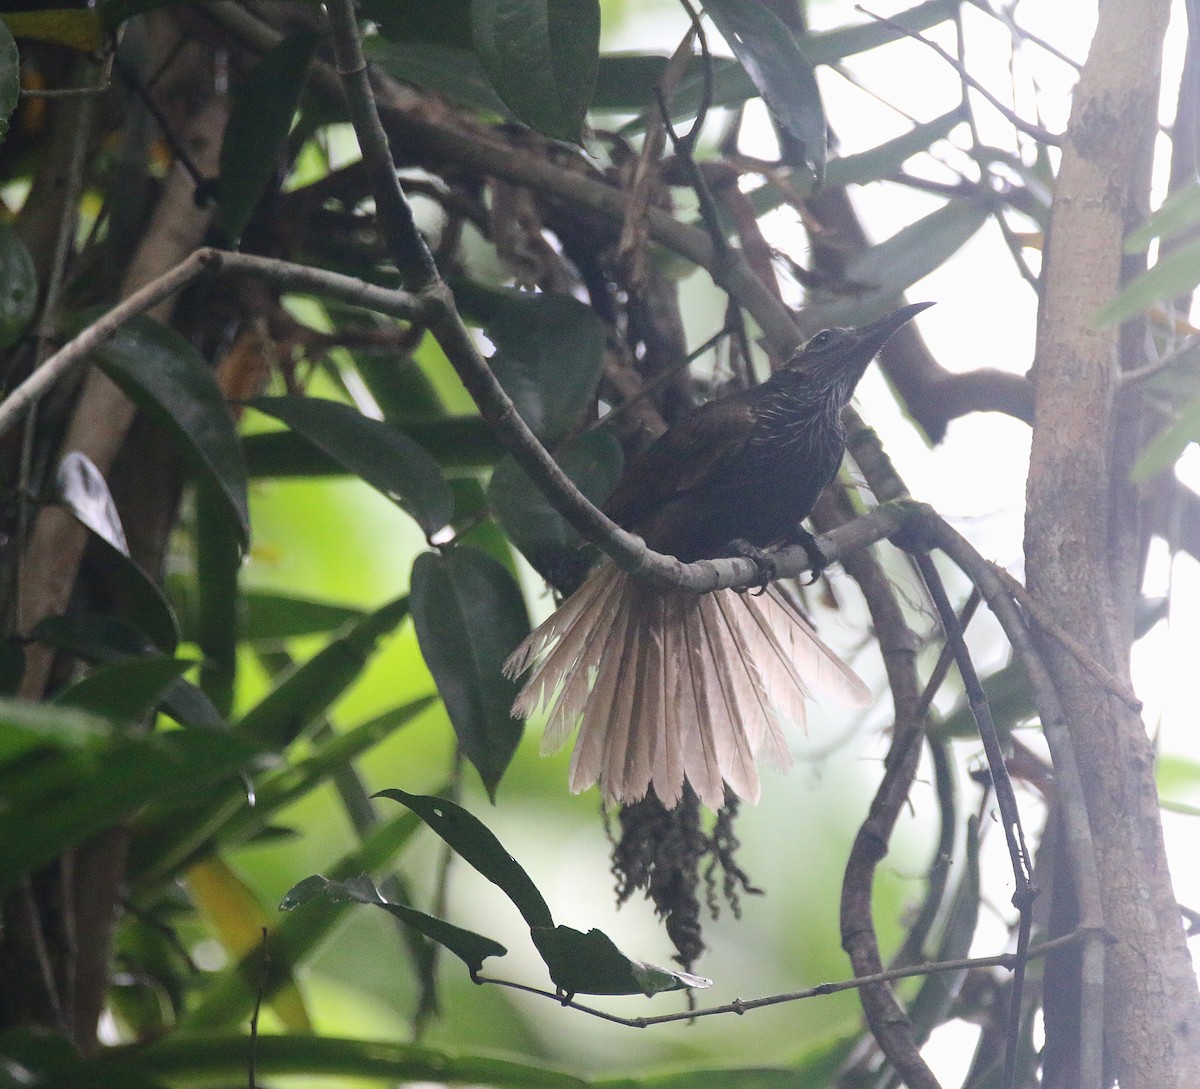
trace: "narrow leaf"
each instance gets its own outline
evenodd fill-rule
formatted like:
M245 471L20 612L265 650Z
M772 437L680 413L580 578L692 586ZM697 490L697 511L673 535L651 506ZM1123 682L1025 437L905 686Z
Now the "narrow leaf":
M317 722L333 702L343 694L365 668L380 639L398 626L408 613L408 599L405 595L356 621L309 660L285 676L271 693L243 716L237 727L238 732L276 750L285 748Z
M37 274L31 257L20 237L9 223L0 223L0 349L9 347L23 335L35 316L38 298ZM4 28L0 24L0 139L3 138L7 123L5 119L16 104L16 55L15 46ZM8 99L8 74L5 67L9 60L7 52L12 47L12 99Z
M296 637L331 632L365 616L364 610L358 608L263 590L246 590L241 594L244 611L242 638L247 642L259 644L278 644Z
M437 464L424 449L391 426L363 415L351 407L337 402L312 397L261 397L248 402L252 407L283 422L351 472L395 502L418 522L428 537L450 522L452 506L449 490Z
M1094 327L1117 324L1137 315L1168 299L1189 293L1200 283L1200 238L1163 257L1153 266L1133 279L1123 290L1094 317L1092 323Z
M471 0L471 23L474 47L495 90L518 118L551 138L578 143L582 134L582 124L595 87L600 31L600 6L597 0Z
M889 177L897 172L909 158L928 150L933 143L948 136L951 131L964 120L964 112L960 106L937 118L915 126L908 132L861 153L831 160L827 163L826 184L832 187L853 184L863 184Z
M550 911L544 899L526 872L507 851L491 831L469 812L447 799L410 794L398 789L380 791L377 796L386 797L408 807L469 864L503 891L515 905L530 928L550 928L554 926Z
M1146 222L1127 237L1124 248L1127 253L1143 252L1155 238L1169 238L1196 226L1200 221L1200 183L1195 183L1169 196L1159 209L1152 214Z
M464 754L476 768L492 798L521 737L523 724L510 713L517 686L502 674L502 664L529 630L523 596L509 571L493 557L468 546L458 546L444 553L423 553L415 560L411 580L412 610L419 646L444 702Z
M210 369L194 348L176 332L151 318L138 318L128 324L94 354L103 370L126 394L179 440L184 450L224 498L239 529L239 543L244 550L248 540L249 522L246 492L246 470L237 433Z
M768 6L738 0L705 0L704 9L734 52L776 119L800 144L805 164L812 173L817 187L824 183L827 124L813 69L792 32Z
M279 156L290 129L310 62L319 40L318 35L307 31L290 35L265 54L257 66L233 92L231 112L224 131L220 159L219 187L220 223L230 241L238 240L270 183L280 172Z
M1193 442L1200 442L1200 400L1194 400L1180 411L1179 415L1143 448L1130 471L1130 479L1135 483L1145 482L1174 465L1188 445Z
M567 996L583 993L620 995L643 994L649 997L664 991L708 988L712 981L685 972L662 968L629 958L621 952L608 936L595 928L586 933L560 925L552 928L533 927L531 931L534 943L545 962L556 987Z

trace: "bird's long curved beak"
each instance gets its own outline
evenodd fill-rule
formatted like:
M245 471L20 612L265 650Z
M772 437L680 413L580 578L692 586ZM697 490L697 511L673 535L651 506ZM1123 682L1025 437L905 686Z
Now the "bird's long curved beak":
M855 332L859 348L865 353L869 349L868 360L874 356L894 333L919 313L932 306L934 302L921 302L907 305L896 310L886 316L859 328Z

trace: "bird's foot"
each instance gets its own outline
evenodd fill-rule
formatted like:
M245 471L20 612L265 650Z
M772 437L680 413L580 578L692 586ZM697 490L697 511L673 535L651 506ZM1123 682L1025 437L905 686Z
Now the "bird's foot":
M753 596L759 596L764 593L772 580L777 576L777 564L773 557L745 539L737 538L729 542L728 549L731 555L749 559L753 561L758 569L759 579L752 587L739 588L737 592L744 593L749 589L753 591Z
M802 584L811 585L817 581L830 562L818 545L815 536L802 525L798 525L794 533L794 541L804 549L810 562L810 577Z

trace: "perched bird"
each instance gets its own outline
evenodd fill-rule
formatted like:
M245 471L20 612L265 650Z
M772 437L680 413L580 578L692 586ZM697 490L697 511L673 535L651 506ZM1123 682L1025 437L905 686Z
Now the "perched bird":
M686 780L704 804L715 810L723 804L726 785L742 798L757 802L760 790L756 759L762 750L780 768L791 764L782 724L804 725L809 694L860 707L870 699L866 685L820 639L789 598L773 585L759 597L726 589L707 594L661 588L624 573L608 560L510 656L504 671L514 677L533 667L513 706L513 715L525 718L544 702L553 705L543 740L543 753L560 748L578 721L579 732L570 768L570 788L577 793L598 782L606 804L636 802L651 787L666 809L678 804ZM757 552L778 543L808 538L799 524L838 472L846 445L841 415L865 369L889 337L929 304L914 304L861 328L833 328L817 333L763 384L706 403L671 428L631 463L603 509L617 524L641 536L649 547L686 561Z

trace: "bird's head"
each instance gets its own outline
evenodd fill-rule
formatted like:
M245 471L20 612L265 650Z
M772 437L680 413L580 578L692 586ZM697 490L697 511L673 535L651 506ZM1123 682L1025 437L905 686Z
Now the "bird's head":
M809 387L822 389L841 407L848 403L855 387L871 361L891 336L917 314L934 304L930 303L917 303L902 307L882 318L858 328L836 327L819 331L791 357L783 369Z

